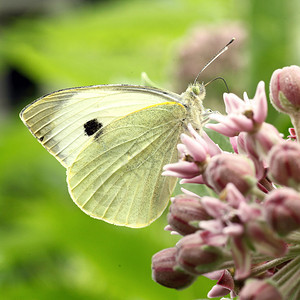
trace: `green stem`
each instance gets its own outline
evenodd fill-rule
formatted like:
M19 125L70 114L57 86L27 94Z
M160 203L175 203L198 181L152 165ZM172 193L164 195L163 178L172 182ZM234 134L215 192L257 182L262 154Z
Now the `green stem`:
M250 277L254 277L259 275L272 268L287 261L291 259L290 257L285 257L281 258L275 259L266 263L265 263L262 265L255 267L251 270L251 274Z
M258 190L257 186L254 186L251 190L251 194L256 196L256 198L262 201L265 198L266 194L259 189Z
M272 280L276 281L279 285L281 284L285 284L283 283L290 278L291 271L292 272L294 272L294 269L295 265L298 269L300 262L300 256L299 256L295 258L285 266L276 273L272 278Z
M284 237L285 242L290 243L288 244L292 244L299 245L300 243L300 233L299 231L295 231L295 232L290 233L288 236Z
M288 272L284 275L285 279L281 282L281 280L277 282L280 290L283 295L293 295L299 285L300 277L300 270L299 268L300 258L298 257L291 262L283 268L283 269L290 266L288 265L292 265Z
M300 285L297 287L296 288L293 292L294 294L292 299L292 296L290 296L291 300L296 300L300 299Z

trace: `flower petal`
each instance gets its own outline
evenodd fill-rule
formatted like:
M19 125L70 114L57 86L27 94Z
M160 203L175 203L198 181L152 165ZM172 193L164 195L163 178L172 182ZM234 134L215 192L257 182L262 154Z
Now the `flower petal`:
M256 93L253 100L255 101L255 104L253 106L253 112L254 114L253 119L258 123L262 123L266 120L268 106L267 105L267 100L265 92L265 83L262 81L260 81L257 87Z

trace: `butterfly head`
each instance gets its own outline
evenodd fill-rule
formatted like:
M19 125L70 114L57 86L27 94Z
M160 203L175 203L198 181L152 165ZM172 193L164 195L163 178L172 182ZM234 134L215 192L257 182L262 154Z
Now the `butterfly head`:
M192 101L193 103L198 102L202 104L203 99L204 100L206 93L205 85L203 83L195 82L197 83L190 84L187 89L182 95L186 102L188 102L187 104Z
M204 83L201 83L197 82L189 86L187 90L189 90L192 95L197 98L201 101L203 101L205 97L206 93L206 91Z

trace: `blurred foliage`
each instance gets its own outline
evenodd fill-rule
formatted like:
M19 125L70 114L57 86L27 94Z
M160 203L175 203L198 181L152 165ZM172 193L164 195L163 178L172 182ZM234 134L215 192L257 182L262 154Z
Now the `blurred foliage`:
M190 29L197 24L221 24L229 19L244 22L249 31L249 56L250 68L247 72L249 97L253 96L258 80L265 80L267 84L274 69L293 64L300 64L299 52L294 49L299 43L299 5L296 0L288 2L281 0L261 2L257 1L218 0L214 1L178 0L131 1L127 0L90 4L82 4L56 14L34 17L19 17L1 28L0 61L0 71L2 78L11 67L38 86L36 91L12 108L5 119L0 121L0 235L1 239L0 256L0 299L112 299L116 300L185 299L205 298L213 282L200 278L188 290L174 291L162 287L151 281L151 255L164 248L171 247L179 239L162 230L166 223L166 213L150 227L138 230L117 227L93 219L82 213L70 199L65 181L65 171L57 161L41 148L20 121L17 114L20 108L42 94L65 87L110 83L140 83L140 73L144 71L161 86L170 85L170 71L176 62L176 49ZM284 133L289 125L288 119L273 111L269 120L276 120L276 126ZM237 77L230 85L240 84ZM218 49L212 49L213 55Z
M109 82L118 82L122 80L139 82L140 72L145 71L157 80L162 80L166 66L174 57L174 46L176 41L187 31L190 26L200 21L218 21L228 17L234 1L227 2L219 0L212 5L205 2L176 0L176 1L166 0L162 1L152 1L150 6L147 1L122 1L109 3L104 5L83 7L79 10L67 12L56 18L43 18L34 20L26 19L17 20L12 27L5 31L2 37L2 54L10 65L15 65L34 80L42 84L51 85L50 88L64 87L68 85L88 85Z

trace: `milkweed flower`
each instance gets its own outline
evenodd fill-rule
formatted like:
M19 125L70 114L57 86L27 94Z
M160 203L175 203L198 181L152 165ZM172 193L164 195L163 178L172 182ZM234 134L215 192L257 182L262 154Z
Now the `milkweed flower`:
M284 67L283 69L279 69L273 72L270 83L270 98L273 105L278 111L285 113L289 115L294 126L294 130L298 139L299 139L300 129L300 66L295 66Z
M237 96L231 93L230 94L224 93L224 101L226 109L227 116L223 116L218 114L213 114L210 118L219 122L219 124L208 124L207 127L216 131L226 136L231 137L238 135L241 132L256 132L264 121L267 115L267 101L265 93L265 85L262 80L258 85L255 95L253 99L249 99L246 93L244 93L244 101Z
M256 300L272 299L277 300L300 299L300 155L296 123L293 122L294 128L289 129L290 134L286 140L272 124L265 122L267 114L267 99L263 82L259 82L254 98L250 100L245 92L243 100L233 94L225 94L224 99L227 115L212 114L211 118L218 124L206 124L207 127L229 138L234 153L226 152L211 140L204 131L201 136L189 125L189 134L181 135L181 142L178 146L180 161L165 166L163 175L182 178L180 183L193 183L203 186L201 197L184 189L184 194L173 197L168 218L168 229L182 236L175 246L153 256L153 279L162 285L172 288L184 288L193 282L197 276L204 276L218 281L208 294L208 298L221 297L228 295L243 300L251 299ZM300 74L297 66L274 71L270 84L272 101L291 116L292 122L295 114L283 107L287 102L295 108L300 102ZM168 268L160 268L160 261L164 264L168 260ZM166 254L172 258L165 259Z
M214 280L218 280L216 284L209 292L207 296L210 298L221 297L226 295L230 292L232 297L235 297L236 295L233 290L234 288L234 280L231 273L227 270L223 270L219 271L216 271L204 274L202 275L210 279Z

